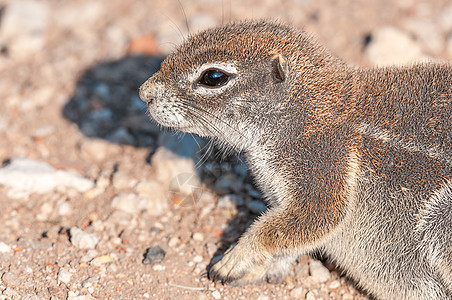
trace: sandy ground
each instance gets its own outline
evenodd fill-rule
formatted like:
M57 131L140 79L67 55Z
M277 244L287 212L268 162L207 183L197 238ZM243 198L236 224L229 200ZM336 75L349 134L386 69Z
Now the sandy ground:
M285 0L281 1L223 0L198 1L84 0L48 1L0 0L0 159L3 163L0 173L0 205L2 225L0 229L0 299L343 299L367 299L365 292L360 290L325 258L304 256L298 260L286 281L279 285L232 287L212 283L202 276L211 259L224 251L265 207L261 196L240 159L220 155L215 151L206 152L205 141L161 131L147 118L144 106L138 99L137 90L140 84L157 69L161 60L191 32L238 19L274 18L303 29L350 64L366 67L384 63L427 59L452 60L452 5L445 0L431 1L408 0L332 1ZM142 263L146 249L158 246L166 253L162 261L151 264Z

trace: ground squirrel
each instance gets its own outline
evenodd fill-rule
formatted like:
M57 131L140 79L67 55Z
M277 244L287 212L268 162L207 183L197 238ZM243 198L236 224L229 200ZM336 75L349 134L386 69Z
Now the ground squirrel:
M228 250L222 259L209 269L210 279L236 284L257 283L264 281L279 282L290 272L291 265L299 255L318 250L334 261L365 290L379 299L452 299L452 66L448 64L420 64L411 66L367 69L351 67L314 42L308 35L281 24L263 21L245 21L217 27L192 36L162 63L161 69L140 87L140 97L147 103L151 115L161 125L213 138L221 145L243 151L251 171L270 204L269 210L255 221L234 247Z

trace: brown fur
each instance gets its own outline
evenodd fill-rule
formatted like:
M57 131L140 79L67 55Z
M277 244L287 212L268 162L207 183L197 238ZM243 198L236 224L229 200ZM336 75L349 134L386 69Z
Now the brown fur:
M452 208L452 65L424 64L401 68L361 69L348 66L311 40L307 35L282 25L262 21L234 23L202 32L190 38L165 60L160 70L140 88L141 98L149 104L150 114L162 125L214 138L221 145L243 151L258 184L270 202L271 208L254 223L238 242L209 272L211 279L238 284L281 281L288 273L292 262L301 254L314 250L322 251L341 266L366 290L380 299L452 299ZM197 81L204 68L213 68L232 74L225 87L205 88Z

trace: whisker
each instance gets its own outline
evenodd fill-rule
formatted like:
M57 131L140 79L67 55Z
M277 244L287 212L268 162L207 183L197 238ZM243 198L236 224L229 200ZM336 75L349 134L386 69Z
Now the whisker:
M178 32L179 36L180 40L181 38L181 42L182 42L186 40L184 35L182 31L178 25L167 15L163 13L163 15L177 28L175 29L172 25L171 28L177 32Z
M188 21L185 10L180 0L178 0L178 2L184 16L185 23L186 27L187 30L189 35L190 35L190 30Z

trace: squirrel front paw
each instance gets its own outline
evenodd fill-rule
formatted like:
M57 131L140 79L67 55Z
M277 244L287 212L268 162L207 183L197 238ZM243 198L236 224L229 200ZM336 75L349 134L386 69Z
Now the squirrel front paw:
M291 257L280 258L276 260L270 256L260 252L252 251L253 247L244 246L239 243L234 247L230 248L225 254L222 259L213 265L208 272L209 278L213 281L220 281L224 284L228 284L238 286L248 284L260 284L266 281L274 284L282 282L290 271L291 264L294 259Z
M221 260L213 265L208 272L209 277L213 282L220 281L224 284L227 283L233 285L242 285L250 283L257 284L261 283L264 281L266 273L263 267L265 264L262 257L250 253L249 249L240 245L240 243L233 247L228 249Z

